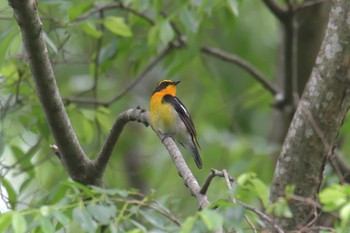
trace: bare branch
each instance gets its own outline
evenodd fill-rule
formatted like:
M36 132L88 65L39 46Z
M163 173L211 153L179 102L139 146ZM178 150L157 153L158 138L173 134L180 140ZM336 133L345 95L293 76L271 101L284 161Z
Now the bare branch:
M261 218L263 220L272 226L275 231L279 233L284 233L283 229L277 224L276 224L272 218L263 212L254 207L244 203L238 200L233 197L230 197L230 201L234 203L236 203L242 206L246 209L251 211ZM235 181L232 177L228 175L227 171L225 169L222 171L218 171L214 169L212 169L212 174L209 175L206 181L204 186L209 186L209 185L211 181L215 176L222 177L225 179L228 190L230 190L231 191L233 187L231 183ZM255 227L254 226L252 227L252 224L249 219L245 218L247 219L249 226L250 224L252 228L254 231Z
M114 124L97 158L94 162L94 166L95 170L93 174L102 176L105 168L111 155L115 145L121 133L124 126L130 121L137 121L146 125L146 127L149 123L149 115L148 111L138 108L134 109L130 109L120 114ZM200 187L196 179L188 167L179 150L177 146L171 137L164 137L163 135L157 134L160 140L161 140L168 151L174 163L179 174L182 178L194 197L196 197L199 204L199 208L202 209L206 207L210 204L207 198L207 195L200 192Z
M257 215L263 220L271 225L276 232L280 233L284 233L284 230L277 224L276 224L272 218L258 209L254 207L242 202L238 200L236 200L237 203L242 206L246 209L251 211Z
M239 66L250 74L267 90L272 94L275 95L282 92L276 87L275 87L273 83L269 81L267 77L266 77L259 71L253 66L246 61L239 57L235 55L227 53L219 49L205 46L201 48L201 52L202 52L209 55L217 57L223 60Z
M160 209L157 205L159 204L156 202L150 203L146 203L143 201L138 200L134 199L133 200L127 199L118 198L114 198L113 201L118 202L126 203L130 204L137 205L151 209L162 215L166 217L178 226L181 226L181 222L173 215L169 212L167 212L161 208Z
M119 8L127 11L143 19L149 23L149 24L154 25L155 23L153 19L142 13L126 5L121 2L111 2L113 3L99 4L94 6L94 9L91 10L80 16L74 20L73 19L73 23L79 22L84 20L97 13L98 12L107 10L112 9Z
M171 137L165 137L162 135L157 134L160 140L161 140L168 151L175 165L179 175L181 176L184 181L186 186L190 190L192 195L196 198L199 204L199 209L202 209L209 206L211 204L208 200L207 196L208 195L200 193L201 189L198 183L198 182L191 171L188 167L182 155L177 146Z
M350 167L348 163L344 157L339 150L335 149L332 156L330 156L330 162L333 168L339 179L341 184L350 183Z
M176 47L170 44L165 48L154 58L151 61L139 75L127 86L119 93L117 94L109 100L108 101L98 100L94 98L90 98L68 97L63 99L68 103L75 102L73 103L92 104L107 106L111 105L113 103L118 100L131 90L134 87L144 78L145 78L150 71L169 53Z
M14 10L14 14L22 33L22 39L29 58L30 67L35 82L36 90L49 126L62 156L62 161L68 172L74 180L84 183L85 179L85 172L89 167L90 161L86 156L80 145L74 132L60 97L51 64L48 56L47 49L43 34L42 24L37 11L37 2L32 0L9 0L9 4Z
M211 183L214 177L225 177L225 175L223 171L220 171L215 169L211 169L211 173L207 178L203 186L200 191L201 194L206 194ZM231 183L235 182L235 179L229 176L228 178Z
M328 25L323 42L311 74L291 123L277 162L272 185L270 191L270 200L273 202L285 196L285 187L291 184L295 184L295 189L294 194L307 198L315 199L316 198L322 184L324 166L326 161L332 153L339 131L343 123L350 106L350 90L349 79L350 63L343 60L350 56L350 47L348 41L350 34L347 18L350 7L350 2L347 0L332 1ZM276 216L276 221L287 230L293 231L299 223L308 218L312 208L304 202L293 201L288 203L293 213L293 218L287 219ZM333 37L337 37L337 47L342 48L337 50L334 45L333 41ZM329 54L329 47L333 52L331 56ZM339 9L342 9L343 14L339 14Z
M148 111L138 108L135 109L130 109L120 114L113 125L102 147L96 160L94 160L94 164L96 171L95 170L96 175L102 177L106 166L113 151L116 143L117 142L122 131L124 127L128 122L133 121L137 121L142 123L148 126L149 122Z

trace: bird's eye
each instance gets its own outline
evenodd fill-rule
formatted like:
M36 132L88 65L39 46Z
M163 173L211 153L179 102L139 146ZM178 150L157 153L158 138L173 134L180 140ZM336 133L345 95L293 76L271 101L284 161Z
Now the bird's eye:
M170 86L171 82L165 81L163 82L158 85L159 89L165 89L169 84Z

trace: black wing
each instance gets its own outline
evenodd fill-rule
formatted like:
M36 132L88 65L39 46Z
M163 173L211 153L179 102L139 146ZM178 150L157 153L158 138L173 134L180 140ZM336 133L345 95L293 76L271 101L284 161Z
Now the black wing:
M177 112L187 128L191 135L192 139L197 145L199 148L199 145L196 139L196 130L194 124L188 111L183 104L177 97L169 95L165 95L163 98L163 101L172 105Z

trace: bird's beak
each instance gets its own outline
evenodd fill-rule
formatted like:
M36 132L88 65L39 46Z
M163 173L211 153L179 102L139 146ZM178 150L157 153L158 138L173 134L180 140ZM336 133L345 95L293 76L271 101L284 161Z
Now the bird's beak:
M173 84L174 85L176 86L177 85L182 81L174 81Z

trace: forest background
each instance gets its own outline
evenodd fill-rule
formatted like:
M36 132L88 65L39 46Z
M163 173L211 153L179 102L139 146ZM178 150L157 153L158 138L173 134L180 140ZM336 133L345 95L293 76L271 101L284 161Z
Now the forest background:
M1 2L0 85L1 128L0 135L1 208L0 231L23 232L30 230L34 232L95 232L105 230L109 232L203 232L207 231L246 232L297 230L301 232L314 230L348 232L350 219L349 157L350 147L346 142L350 132L350 123L344 118L349 105L349 49L344 42L350 31L345 26L349 19L350 5L346 0L322 1L317 0L299 1L248 1L233 0L219 1L74 1L13 1ZM178 95L191 114L196 126L204 167L198 171L188 151L180 149L190 169L175 166L167 150L173 146L171 141L160 140L147 124L146 112L134 108L148 109L150 97L158 81L164 79L179 80ZM202 194L178 176L184 171L191 171L202 188L211 173L216 177ZM102 167L89 162L102 156L111 128L122 133L115 138L116 145L112 154L105 153ZM75 137L62 122L65 110L79 142L63 136ZM320 80L320 76L326 80L331 77L339 77L341 88ZM289 153L306 157L304 162L288 157L290 147L296 150ZM339 35L335 44L330 30L337 30L331 25L337 25ZM312 106L324 106L326 114L323 118ZM144 123L128 123L121 132L117 118L125 123L136 120ZM318 75L317 66L324 65L327 69L324 76ZM306 125L291 124L295 110L294 123L303 118ZM61 99L51 89L56 90L52 80L56 80ZM284 180L280 177L282 169L289 169ZM36 11L43 25L35 24ZM313 82L304 90L309 76ZM45 60L44 43L50 60ZM132 108L125 117L122 113Z

